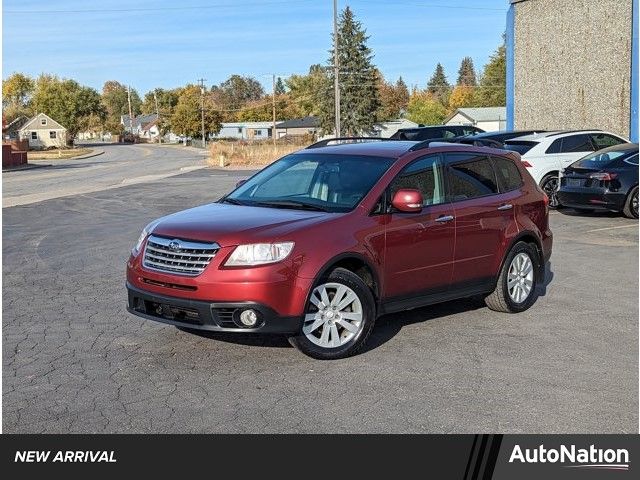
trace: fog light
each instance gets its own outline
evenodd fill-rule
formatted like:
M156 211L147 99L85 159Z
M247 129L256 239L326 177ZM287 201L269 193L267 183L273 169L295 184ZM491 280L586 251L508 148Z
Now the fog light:
M258 316L255 311L251 309L247 309L240 313L240 320L243 325L248 327L252 327L256 325L258 320Z

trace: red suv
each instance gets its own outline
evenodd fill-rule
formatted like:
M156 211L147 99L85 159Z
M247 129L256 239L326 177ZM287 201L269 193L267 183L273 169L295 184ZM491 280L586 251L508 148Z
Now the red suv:
M380 315L464 297L483 295L490 309L503 312L520 312L533 305L537 284L543 281L546 262L551 255L552 237L548 221L548 200L513 152L447 143L371 140L332 145L324 140L272 163L216 202L173 214L152 222L142 232L127 264L128 310L135 315L185 328L222 332L286 333L294 345L312 357L323 359L342 358L360 351Z

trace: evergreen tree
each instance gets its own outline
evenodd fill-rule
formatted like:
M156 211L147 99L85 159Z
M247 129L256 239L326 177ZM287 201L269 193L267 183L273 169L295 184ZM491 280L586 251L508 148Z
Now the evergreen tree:
M277 78L275 86L275 94L278 95L282 95L286 92L284 83L280 77L277 77Z
M395 87L395 93L398 104L400 108L400 115L406 112L410 96L408 88L401 76L397 80Z
M502 106L506 105L506 47L504 42L494 53L490 58L489 62L484 68L475 97L475 103L479 106Z
M463 86L477 86L476 74L475 72L472 58L467 56L462 59L460 67L458 71L458 77L456 85Z
M448 98L450 93L451 87L447 80L442 64L438 63L434 72L427 85L427 92L431 94L444 105L448 105Z
M340 101L341 135L353 135L365 133L371 130L376 120L376 113L380 104L376 82L377 78L376 70L372 62L373 53L367 45L368 37L360 22L356 20L350 8L346 7L340 16L338 28L338 54L340 71L339 75ZM320 123L322 131L326 134L334 131L335 120L333 84L333 69L330 67L329 77L331 81L325 84L325 91L321 98L320 111ZM333 48L329 61L329 65L333 65Z

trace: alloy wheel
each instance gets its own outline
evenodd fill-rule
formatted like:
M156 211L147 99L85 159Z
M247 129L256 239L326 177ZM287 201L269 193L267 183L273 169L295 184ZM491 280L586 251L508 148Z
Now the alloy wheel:
M512 259L507 276L507 289L511 300L517 304L524 302L530 296L534 283L534 277L533 264L530 257L527 253L519 253Z
M311 294L309 308L305 316L302 332L313 343L323 348L333 348L340 347L354 338L361 330L363 323L363 310L361 302L357 295L351 288L339 283L325 283L315 288Z
M638 194L638 190L636 190L631 200L631 209L633 214L637 219L638 215L638 205L639 201Z
M541 187L549 199L549 207L557 207L559 203L558 200L558 176L551 176L553 177L548 177L546 181L544 181Z

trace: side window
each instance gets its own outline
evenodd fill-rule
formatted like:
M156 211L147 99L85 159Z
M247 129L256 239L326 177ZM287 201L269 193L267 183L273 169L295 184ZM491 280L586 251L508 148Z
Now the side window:
M461 135L472 135L476 133L476 129L474 127L468 126L463 126L462 129Z
M638 161L639 157L638 154L636 154L624 160L627 163L633 165L638 166L639 162Z
M500 157L492 157L492 159L498 182L499 187L501 192L506 192L518 189L523 184L523 180L520 171L514 162Z
M561 153L585 152L589 152L594 151L594 149L588 134L582 134L580 135L573 135L563 138L562 141Z
M623 140L616 137L608 134L599 133L597 134L591 134L590 136L593 143L598 150L605 148L623 143L625 143Z
M422 141L437 138L442 138L442 129L438 128L425 128L419 130L416 136L413 140L418 140Z
M545 152L547 154L551 154L560 153L561 149L562 139L557 139L552 142L552 143L547 149Z
M465 200L499 193L495 174L488 157L482 155L466 154L447 154L447 161L450 173L449 182L450 200L455 201Z
M437 205L445 202L442 164L439 155L431 155L420 159L410 164L402 170L394 180L390 183L391 198L399 189L413 189L418 190L422 193L423 199L423 205Z
M456 129L447 128L441 130L439 138L451 138L455 137L459 135Z

